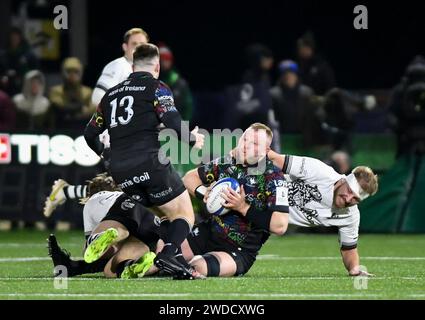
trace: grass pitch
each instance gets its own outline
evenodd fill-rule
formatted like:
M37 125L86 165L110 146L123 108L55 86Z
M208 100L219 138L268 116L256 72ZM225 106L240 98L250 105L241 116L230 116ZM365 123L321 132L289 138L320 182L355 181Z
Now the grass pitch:
M55 289L55 282L52 277L52 263L47 255L46 240L49 232L29 231L0 232L0 299L148 299L165 300L188 299L280 299L425 299L425 235L361 235L359 246L361 262L375 277L367 280L348 277L340 258L337 240L337 235L304 235L298 234L281 237L271 237L262 250L256 262L248 274L243 277L219 279L214 277L203 281L174 281L170 279L149 277L135 280L107 279L98 274L77 277L69 279L66 289ZM69 250L74 257L82 257L83 232L57 232L57 237L61 246ZM64 282L56 282L59 287L64 286Z

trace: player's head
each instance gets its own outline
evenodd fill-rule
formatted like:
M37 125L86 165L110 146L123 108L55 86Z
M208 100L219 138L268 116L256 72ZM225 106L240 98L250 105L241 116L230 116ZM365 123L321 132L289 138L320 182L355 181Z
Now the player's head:
M267 126L261 123L254 123L248 127L240 138L237 145L236 150L236 154L238 162L252 165L258 163L261 159L265 157L270 149L270 146L273 138L273 134L271 129Z
M152 73L155 78L159 77L160 68L159 55L159 51L158 47L152 44L148 43L144 43L137 46L133 54L133 71L144 71Z
M141 44L149 42L149 37L148 35L143 29L139 28L133 28L129 30L124 34L124 35L122 47L125 56L128 60L132 61L133 57L133 53L136 47Z
M80 199L80 203L84 204L93 195L101 191L121 191L121 190L116 184L111 176L110 176L106 173L102 173L95 176L92 180L88 180L87 183L87 197L85 198Z
M370 196L375 194L378 189L378 178L370 168L365 166L358 166L347 176L339 181L335 186L334 191L334 206L338 208L342 208L351 206L356 205L362 201Z

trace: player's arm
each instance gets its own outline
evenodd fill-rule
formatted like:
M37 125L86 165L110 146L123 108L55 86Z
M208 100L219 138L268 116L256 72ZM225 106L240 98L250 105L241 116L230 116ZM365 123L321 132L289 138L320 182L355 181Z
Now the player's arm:
M253 205L248 204L245 199L246 195L242 184L241 187L240 194L230 188L225 191L222 197L227 202L222 206L238 212L245 217L255 226L277 235L282 235L286 232L288 224L288 213L289 209L288 206L278 206L262 210L258 209Z
M217 159L210 162L195 169L188 171L183 178L183 182L186 188L191 195L196 197L202 200L206 201L206 197L208 196L208 190L207 186L211 185L213 182L217 181L218 177L218 166L220 159Z
M175 134L179 140L184 142L199 149L203 147L204 136L196 131L198 131L197 127L190 133L187 123L182 121L182 118L175 105L173 95L170 88L164 84L165 83L160 82L155 92L154 109L159 119L165 126L165 127L173 130L173 134Z
M312 179L319 177L328 177L333 175L336 173L334 169L323 162L317 159L309 157L298 156L290 155L282 155L275 152L271 150L268 154L269 159L273 162L275 166L281 169L284 174L288 174L293 177L297 179L305 180Z
M99 105L106 92L111 88L120 82L120 74L119 70L114 70L116 69L114 61L106 65L102 71L102 73L97 82L92 94L91 100L93 105Z
M350 276L354 276L363 275L371 276L372 275L360 269L360 259L357 247L358 235L359 221L357 220L351 224L346 226L339 227L339 233L340 251L343 263Z
M99 104L95 112L89 122L86 126L84 133L84 137L88 146L97 154L100 156L104 149L104 144L100 141L99 136L101 134L105 131L106 128L104 120L104 117L101 106L103 104Z

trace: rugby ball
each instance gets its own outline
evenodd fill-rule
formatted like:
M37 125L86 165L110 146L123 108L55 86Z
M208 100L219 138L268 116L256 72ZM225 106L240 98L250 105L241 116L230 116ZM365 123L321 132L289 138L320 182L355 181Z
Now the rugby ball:
M216 215L222 215L227 213L231 210L222 206L226 201L222 198L221 193L229 187L239 193L240 191L240 187L239 183L236 179L228 177L229 178L224 178L219 180L213 187L210 191L208 197L206 206L209 213Z

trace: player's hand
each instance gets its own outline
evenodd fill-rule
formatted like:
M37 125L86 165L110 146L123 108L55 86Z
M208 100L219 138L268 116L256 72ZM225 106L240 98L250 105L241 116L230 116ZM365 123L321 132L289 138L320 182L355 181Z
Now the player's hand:
M199 133L198 132L199 129L197 125L191 132L196 138L196 139L195 143L193 147L197 149L202 149L203 145L204 145L204 141L205 137L203 134Z
M222 205L226 208L237 211L238 212L245 216L249 208L249 204L245 201L245 193L243 185L241 185L240 192L240 193L237 192L230 188L227 188L222 194L223 199L227 202Z
M357 270L355 271L351 271L350 270L349 275L354 277L357 276L371 277L375 277L375 275L367 272L368 271Z
M206 205L209 195L209 194L211 190L217 182L212 182L214 183L211 183L209 187L208 186L204 195L203 201Z

